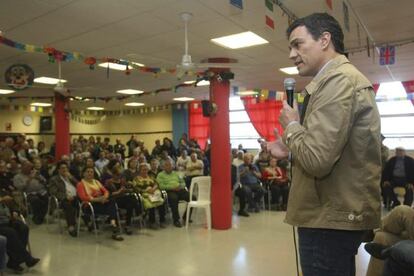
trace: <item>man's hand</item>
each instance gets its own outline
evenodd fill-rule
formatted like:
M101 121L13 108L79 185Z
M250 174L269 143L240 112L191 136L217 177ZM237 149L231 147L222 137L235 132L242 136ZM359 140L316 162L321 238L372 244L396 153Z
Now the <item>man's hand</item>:
M288 157L289 151L289 150L285 144L284 144L277 128L276 130L275 128L274 132L276 140L271 142L267 142L266 145L267 149L271 154L271 155L280 160L280 159L284 159Z
M288 124L294 121L300 122L299 121L299 119L298 106L296 101L294 101L294 106L293 108L289 106L286 100L284 101L283 102L283 107L281 111L281 113L279 117L279 121L285 130L288 125Z
M384 181L383 184L384 187L391 186L391 183L388 181Z

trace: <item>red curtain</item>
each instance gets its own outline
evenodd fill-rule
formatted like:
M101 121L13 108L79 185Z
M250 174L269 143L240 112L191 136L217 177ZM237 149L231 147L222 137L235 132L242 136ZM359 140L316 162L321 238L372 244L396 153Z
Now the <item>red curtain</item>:
M243 99L245 109L249 117L251 122L258 133L263 138L267 141L271 141L275 140L274 129L277 128L282 135L283 130L278 120L281 110L283 106L282 101L277 101L272 99L268 99L263 101L258 101L258 99L253 97L247 97Z
M411 99L413 106L414 104L414 80L410 80L412 81L406 81L402 82L402 84L404 87L406 92L409 99Z
M190 139L196 139L202 150L204 150L206 146L207 141L210 135L210 121L208 117L204 117L202 111L201 102L191 102L189 105L189 135Z

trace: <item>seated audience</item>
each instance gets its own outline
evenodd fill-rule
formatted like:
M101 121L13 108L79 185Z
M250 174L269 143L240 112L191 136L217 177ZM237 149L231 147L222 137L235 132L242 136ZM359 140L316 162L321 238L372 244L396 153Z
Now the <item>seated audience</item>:
M251 212L255 211L256 212L260 212L260 203L262 198L264 194L264 190L260 182L261 174L258 168L254 165L252 163L253 156L250 154L244 154L244 163L239 166L240 181L242 185L242 189L245 195L249 205L249 211Z
M189 193L185 188L185 184L183 178L181 178L177 172L173 170L173 166L171 160L165 160L163 171L159 173L156 179L159 185L160 189L165 190L168 195L168 202L170 206L172 213L173 218L174 226L179 227L183 227L180 221L180 217L178 208L178 204L180 200L184 200L189 202ZM185 213L183 217L185 219Z
M33 222L36 224L40 224L43 222L47 212L48 200L48 196L46 187L47 183L46 179L40 174L40 172L33 168L32 162L27 161L23 161L21 168L21 172L14 177L13 181L14 185L18 190L27 194L27 200L31 207L33 214Z
M391 246L385 246L381 244L377 243L367 243L365 246L365 250L372 256L376 258L384 261L383 276L410 276L414 275L414 240L402 240Z
M83 175L83 179L77 184L77 192L78 196L82 202L89 202L92 204L95 214L101 214L109 216L110 224L112 228L112 239L119 241L123 240L118 227L117 214L116 206L114 201L109 199L109 192L99 181L94 179L94 172L93 168L88 167L84 169ZM89 218L85 217L86 222L90 231L93 229L93 225Z
M163 150L161 154L160 162L160 166L163 170L164 166L164 163L167 161L169 161L171 164L174 170L175 168L175 163L174 159L170 156L169 157L168 152L167 150Z
M77 237L76 226L76 211L78 207L78 203L76 191L76 185L78 181L69 173L68 166L65 162L61 161L57 163L56 167L58 174L50 178L48 187L50 194L58 199L60 206L56 206L63 209L68 227L69 234L73 237Z
M155 141L155 145L151 153L152 158L160 158L162 151L162 147L159 139L158 139L156 140Z
M102 175L104 167L109 163L109 161L106 157L106 153L105 151L101 151L99 154L99 159L95 161L95 166L99 171Z
M95 165L93 158L90 157L86 159L84 171L86 167L87 168L92 168L94 172L94 178L98 180L100 180L102 175L101 171L96 168ZM82 176L83 178L83 175Z
M85 167L85 163L84 161L81 153L76 153L72 162L71 162L69 170L72 176L79 181L81 180L82 176L81 177L82 172Z
M187 154L187 150L183 149L181 152L181 154L177 159L176 167L177 171L182 173L185 174L186 169L186 165L189 160L190 162L190 158Z
M135 210L136 214L139 214L141 209L139 201L133 193L132 185L127 183L122 173L122 167L120 163L115 160L111 160L107 167L108 170L107 175L102 177L102 180L104 183L105 188L109 191L111 199L115 201L120 209L126 209L126 226L124 230L127 235L133 234L127 227L131 226L131 223L134 210Z
M405 150L399 146L396 150L396 156L390 158L388 162L386 163L382 178L383 182L383 192L386 198L390 199L393 203L392 207L398 206L400 203L397 198L396 194L394 192L394 188L401 187L405 189L405 193L404 204L410 206L412 205L413 201L414 170L414 159L406 155Z
M193 178L198 176L202 176L204 172L204 165L203 161L199 160L197 157L197 153L193 152L190 157L190 159L186 164L186 180L185 178L187 188L189 189Z
M139 175L134 179L133 184L134 190L142 195L144 205L144 209L148 211L150 227L152 229L157 229L158 227L155 221L155 209L157 209L159 214L159 220L161 228L165 228L165 215L164 200L160 191L157 183L155 179L148 174L148 166L142 163L139 167Z
M114 148L114 153L119 153L121 155L122 159L125 159L125 152L126 148L124 144L122 144L120 139L116 139L116 143L113 148Z
M272 196L271 197L271 204L274 205L275 203L277 210L286 211L289 190L288 181L285 170L277 166L277 158L270 158L270 165L264 169L263 174L263 179L266 181L270 188ZM280 205L279 200L282 196L282 202Z
M414 240L414 209L404 205L395 208L382 219L381 228L375 233L374 237L373 242L380 244L386 247L390 247L400 241L405 240ZM378 259L374 257L374 258L371 257L368 267L367 276L385 275L383 272L383 268L384 264L383 260ZM394 274L397 275L405 275L403 274Z
M40 260L40 259L33 257L26 249L28 244L29 236L29 229L20 219L19 214L15 211L9 210L6 206L2 204L4 200L4 197L0 197L0 235L7 238L6 248L8 259L7 267L13 270L14 272L19 273L23 272L24 270L21 264L25 263L28 268L32 267L36 265Z
M148 173L152 178L156 179L158 174L161 170L159 165L159 161L155 158L153 158L150 163L150 169Z
M240 150L238 150L237 153L237 157L232 160L232 164L237 167L238 167L244 163L244 152Z
M138 161L134 159L129 159L128 163L127 164L127 168L128 169L124 170L123 174L127 183L132 183L132 182L139 173L137 169L138 163Z
M239 208L238 215L240 216L249 217L249 213L245 210L246 208L246 202L247 198L245 192L240 185L239 178L239 173L238 169L235 165L231 165L231 175L232 191L234 191L235 197L236 195L239 199Z

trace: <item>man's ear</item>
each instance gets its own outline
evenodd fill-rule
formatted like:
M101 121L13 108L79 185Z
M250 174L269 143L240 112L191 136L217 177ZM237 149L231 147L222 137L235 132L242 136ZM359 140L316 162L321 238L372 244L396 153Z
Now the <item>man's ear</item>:
M321 43L322 49L325 50L327 49L332 42L331 41L331 33L327 32L323 32L320 37L319 39Z

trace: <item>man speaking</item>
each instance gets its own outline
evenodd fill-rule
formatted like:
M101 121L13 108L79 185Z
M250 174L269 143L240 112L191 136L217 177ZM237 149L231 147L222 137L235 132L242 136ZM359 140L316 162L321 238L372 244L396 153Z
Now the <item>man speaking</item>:
M294 21L287 31L290 48L289 58L294 62L301 76L312 76L312 80L305 88L306 95L300 117L296 108L291 108L285 101L279 120L284 129L283 140L292 154L293 176L285 222L298 227L300 260L304 276L345 275L355 275L355 256L365 230L377 228L380 222L380 179L381 163L380 120L371 83L351 64L344 54L343 32L338 22L331 16L325 13L317 13Z

